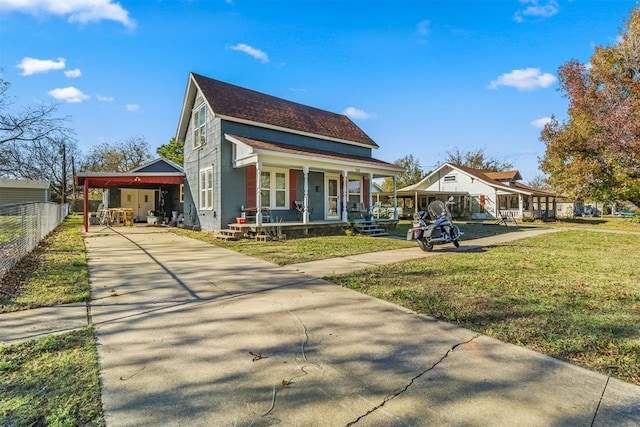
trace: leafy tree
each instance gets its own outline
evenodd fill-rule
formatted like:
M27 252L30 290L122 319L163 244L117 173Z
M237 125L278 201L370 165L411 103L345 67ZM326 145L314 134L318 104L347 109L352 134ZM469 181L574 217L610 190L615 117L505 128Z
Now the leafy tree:
M397 176L396 181L396 188L401 188L418 182L426 176L418 160L412 155L407 155L395 161L394 164L405 169L405 171ZM393 191L393 178L385 178L382 185L382 189L385 191Z
M83 170L94 172L125 172L142 165L146 162L152 159L152 157L148 143L144 137L135 137L113 143L103 143L92 148L86 160Z
M560 67L559 72L560 88L569 101L568 118L562 124L555 118L543 128L540 138L546 145L545 155L540 161L540 168L549 175L548 181L556 191L577 199L613 200L628 199L636 202L640 201L640 8L636 7L631 12L630 17L620 31L618 41L612 46L596 48L589 65L572 60Z
M52 117L57 110L56 104L47 105L41 104L27 107L17 112L13 107L14 103L8 94L10 83L3 80L1 76L2 70L0 70L0 146L12 142L22 143L27 142L41 141L46 138L57 138L61 135L66 135L71 131L63 125L69 119Z
M444 162L464 166L471 168L495 172L508 170L513 168L513 164L494 157L487 157L483 149L476 149L465 152L464 153L457 148L451 151L447 151L447 156Z
M156 153L162 157L167 159L179 165L183 165L184 157L184 142L177 141L174 137L169 142L158 147Z

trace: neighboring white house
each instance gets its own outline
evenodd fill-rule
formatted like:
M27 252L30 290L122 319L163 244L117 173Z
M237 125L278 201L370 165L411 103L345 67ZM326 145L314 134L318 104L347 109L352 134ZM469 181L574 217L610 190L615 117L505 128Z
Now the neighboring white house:
M492 172L445 163L419 182L397 190L398 199L409 199L404 201L405 205L411 204L416 211L425 209L431 201L438 199L445 200L452 196L455 202L452 209L455 215L477 219L485 219L498 218L506 216L519 219L525 217L540 218L544 219L556 217L555 195L551 192L534 189L519 182L522 178L518 171Z
M0 205L6 204L36 202L49 202L49 193L50 181L43 181L23 179L0 179Z

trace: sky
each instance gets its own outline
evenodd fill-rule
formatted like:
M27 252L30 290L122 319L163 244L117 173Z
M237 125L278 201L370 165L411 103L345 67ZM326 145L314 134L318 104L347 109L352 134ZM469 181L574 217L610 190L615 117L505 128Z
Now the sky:
M79 148L87 154L92 146L144 137L152 150L174 138L190 71L281 98L348 116L380 146L372 156L390 162L412 154L427 173L446 160L448 152L482 150L486 156L513 164L526 182L540 175L538 165L546 147L539 139L542 126L554 114L560 121L567 118L567 103L557 81L558 68L571 59L587 63L597 47L613 45L636 0L439 0L358 0L0 0L0 68L16 110L41 103L58 105L57 116L67 116Z

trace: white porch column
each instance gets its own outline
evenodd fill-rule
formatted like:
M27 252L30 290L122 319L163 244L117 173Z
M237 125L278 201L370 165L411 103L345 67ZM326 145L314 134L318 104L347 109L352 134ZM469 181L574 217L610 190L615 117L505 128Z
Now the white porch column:
M256 164L256 226L262 226L262 214L261 209L262 211L261 200L261 173L262 163L258 161Z
M372 187L373 189L372 183L373 177L373 173L369 173L368 192L368 209L370 214L373 215L373 202Z
M348 222L348 214L347 210L348 202L348 173L345 169L342 173L343 177L343 190L342 217L342 221L344 222Z
M393 176L393 187L394 207L393 218L394 220L398 220L398 213L397 194L397 187L396 176Z
M302 217L304 225L309 223L309 210L308 205L309 201L308 192L308 181L309 167L304 165L303 170L304 177L303 200L303 213Z
M524 198L522 194L520 194L518 195L519 201L519 214L520 218L523 218L524 216Z

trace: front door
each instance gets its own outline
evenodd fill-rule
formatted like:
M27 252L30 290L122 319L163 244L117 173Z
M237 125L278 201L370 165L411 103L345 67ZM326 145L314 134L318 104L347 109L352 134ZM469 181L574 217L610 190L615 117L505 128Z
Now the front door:
M134 213L134 220L147 221L147 212L155 210L155 190L133 189L121 189L121 207L133 209Z
M339 186L340 182L339 177L335 176L328 176L327 179L325 189L326 187L326 219L330 220L335 219L340 219L341 213L341 207Z

